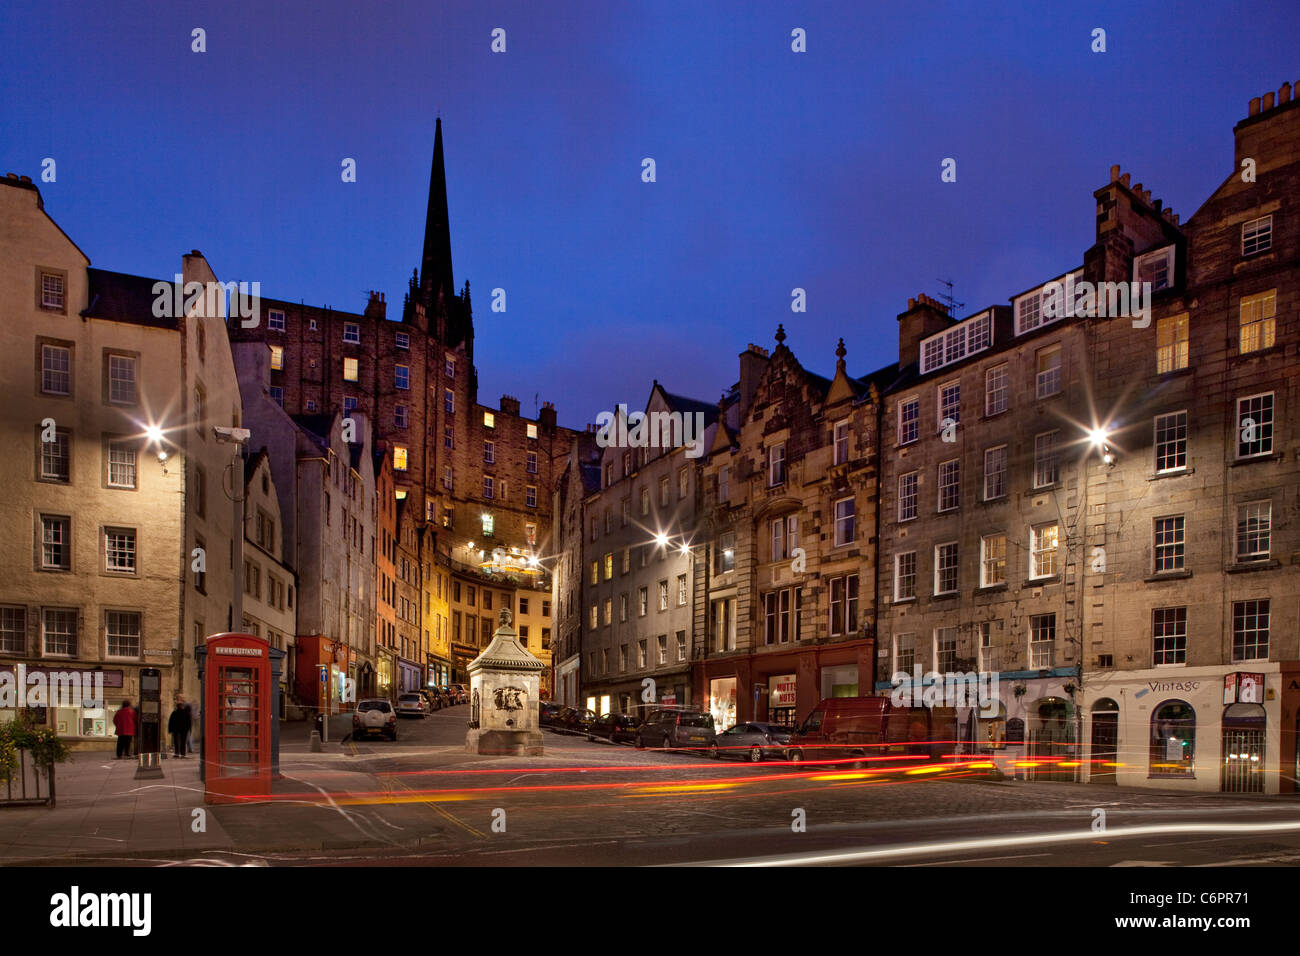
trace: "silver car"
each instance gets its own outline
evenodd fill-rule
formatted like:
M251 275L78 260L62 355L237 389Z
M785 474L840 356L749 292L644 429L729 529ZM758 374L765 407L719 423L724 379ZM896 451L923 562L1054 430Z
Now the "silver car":
M397 702L397 715L404 717L425 717L428 713L428 705L423 695L417 692L409 692L399 695Z
M710 747L710 755L715 759L737 757L752 762L759 762L768 757L782 759L790 740L791 728L763 722L747 722L738 724L718 735Z

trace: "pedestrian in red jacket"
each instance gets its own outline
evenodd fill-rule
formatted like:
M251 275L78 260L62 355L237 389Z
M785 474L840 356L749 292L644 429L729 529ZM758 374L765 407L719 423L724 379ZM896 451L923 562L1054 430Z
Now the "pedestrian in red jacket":
M137 714L129 700L125 700L121 708L114 714L113 721L117 737L117 750L116 759L121 759L124 755L130 757L133 738L136 732L137 722Z

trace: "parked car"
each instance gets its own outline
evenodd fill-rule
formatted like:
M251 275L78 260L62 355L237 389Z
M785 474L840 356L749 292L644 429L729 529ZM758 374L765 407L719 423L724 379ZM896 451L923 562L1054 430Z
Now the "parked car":
M847 760L854 767L897 760L901 757L938 757L953 746L944 742L956 740L956 711L952 708L935 708L895 706L889 697L848 697L823 699L791 736L786 757L793 762L808 760Z
M686 709L652 711L638 728L634 739L638 750L652 745L664 749L691 749L703 751L711 745L716 735L713 717L708 713Z
M590 726L595 720L597 715L591 709L566 707L554 716L551 726L551 730L556 733L585 734Z
M636 730L640 723L638 718L632 715L620 713L604 714L591 723L587 732L588 741L593 741L597 738L607 739L616 744L624 741L631 742L636 739Z
M391 741L397 741L396 712L388 699L369 698L358 701L353 717L352 739L360 739L376 734L385 736Z
M434 689L428 687L419 689L419 693L424 697L430 713L441 709L442 703L440 698Z
M539 704L539 726L547 727L551 725L556 715L563 709L563 705L550 701L541 701Z
M458 683L451 683L446 689L453 705L468 703L470 695L468 689L465 685Z
M414 691L399 695L397 703L397 712L399 716L408 717L425 717L428 713L428 705L423 695Z
M763 722L748 722L738 724L717 735L710 747L710 754L714 759L729 758L738 758L753 762L759 762L766 758L783 759L791 737L792 728Z

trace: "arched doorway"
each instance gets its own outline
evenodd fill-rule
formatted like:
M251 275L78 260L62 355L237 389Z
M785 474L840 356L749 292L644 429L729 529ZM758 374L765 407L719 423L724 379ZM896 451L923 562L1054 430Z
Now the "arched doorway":
M1075 777L1075 767L1061 767L1062 762L1071 763L1074 740L1074 706L1065 698L1047 697L1035 701L1030 707L1028 756L1033 763L1029 770L1029 779L1039 781L1073 781Z
M1102 698L1095 702L1091 709L1091 744L1089 758L1089 782L1116 785L1116 772L1118 745L1118 728L1119 706L1112 698Z
M1266 728L1266 714L1262 705L1251 703L1236 703L1225 707L1222 720L1222 750L1223 762L1221 789L1225 792L1247 792L1262 793L1264 789L1264 767Z

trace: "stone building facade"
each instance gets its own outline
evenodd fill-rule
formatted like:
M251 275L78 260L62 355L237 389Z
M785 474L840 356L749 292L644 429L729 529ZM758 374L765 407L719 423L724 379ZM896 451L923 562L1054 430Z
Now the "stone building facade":
M875 675L875 575L874 571L877 427L881 375L858 379L847 375L843 342L838 346L835 376L830 380L802 368L778 328L776 349L770 353L752 344L740 357L740 380L724 400L724 425L717 430L704 471L710 533L696 609L697 656L693 673L700 700L708 705L719 731L745 720L767 720L788 725L807 715L823 697L867 694Z

